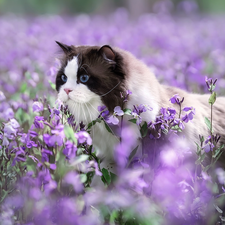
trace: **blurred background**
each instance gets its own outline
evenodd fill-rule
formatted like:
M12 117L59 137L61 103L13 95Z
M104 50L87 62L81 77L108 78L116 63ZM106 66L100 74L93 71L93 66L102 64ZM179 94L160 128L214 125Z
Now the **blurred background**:
M157 11L161 7L160 4L161 0L107 0L62 0L23 0L19 1L11 0L0 0L0 14L10 13L31 15L40 14L52 14L69 15L79 13L97 14L104 15L114 12L117 7L123 7L127 9L131 16L136 17L144 13ZM208 13L212 14L225 12L225 0L189 0L185 1L177 0L165 0L163 7L167 6L167 10L169 9L174 13L179 13L181 8L185 8L186 11L198 10L203 13Z
M223 29L225 22L225 0L93 0L0 0L0 93L4 93L7 100L12 99L0 108L0 114L13 105L15 110L22 104L25 111L29 108L33 99L43 96L52 97L53 103L57 95L54 89L55 78L60 64L58 59L59 49L55 42L56 40L69 45L100 45L107 44L127 50L148 65L153 71L160 82L195 92L205 93L207 89L205 82L205 76L219 78L217 86L221 93L225 95L225 29ZM3 113L2 118L11 118L11 114L7 116Z

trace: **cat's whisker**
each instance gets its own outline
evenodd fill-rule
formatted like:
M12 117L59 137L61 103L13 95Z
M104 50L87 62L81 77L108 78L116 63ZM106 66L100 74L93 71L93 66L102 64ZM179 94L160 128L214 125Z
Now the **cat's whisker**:
M106 93L99 96L101 97L105 96L114 90L121 82L121 81L109 91Z
M84 103L87 109L90 116L91 122L92 123L92 127L91 131L93 131L92 139L94 139L94 132L95 128L93 124L93 118L91 113L86 103Z
M87 122L88 124L88 122L85 111L86 110L82 107L85 105L81 104L81 107L84 115L85 121L85 126L88 126Z
M77 123L78 121L78 126L79 128L80 120L80 103L78 103L78 110L79 108L78 116L78 120Z

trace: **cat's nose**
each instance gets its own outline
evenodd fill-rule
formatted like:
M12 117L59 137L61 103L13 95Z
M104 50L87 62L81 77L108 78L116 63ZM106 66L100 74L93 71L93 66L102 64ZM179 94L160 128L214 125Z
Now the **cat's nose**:
M67 88L64 89L64 90L67 94L68 95L71 91L72 93L72 90Z

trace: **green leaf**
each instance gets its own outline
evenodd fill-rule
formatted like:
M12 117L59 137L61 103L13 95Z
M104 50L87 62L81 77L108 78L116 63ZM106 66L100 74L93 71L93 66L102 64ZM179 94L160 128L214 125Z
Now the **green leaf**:
M145 123L142 125L140 130L142 138L146 137L148 131L147 122L143 122Z
M36 171L37 163L38 162L34 162L34 160L29 157L27 157L26 161L27 171L31 171L35 172Z
M133 149L128 158L128 162L126 167L128 167L130 164L135 155L136 155L139 145L134 149Z
M117 179L117 175L111 172L110 171L111 181L113 184Z
M108 124L104 121L105 127L109 133L113 134L114 135Z
M7 197L8 193L8 191L5 191L3 188L2 193L2 194L1 198L0 203L4 201L3 200Z
M204 136L201 136L200 138L200 142L203 143L204 141Z
M204 152L203 154L199 156L200 157L196 160L195 164L198 165L202 163L203 162L206 155Z
M215 182L211 188L213 188L210 190L214 193L212 194L219 194L219 188L217 183Z
M56 90L56 85L49 80L48 81L50 85L53 90Z
M166 134L167 136L168 132L168 129L164 128L166 129L162 129L162 133Z
M124 114L131 115L132 111L131 110L126 108L127 109L122 110L124 111Z
M107 169L103 168L101 172L102 172L103 176L105 179L107 183L105 184L110 184L111 182L111 178ZM104 183L105 183L103 179L102 179Z
M30 115L25 112L22 108L18 108L18 109L15 114L15 117L20 124L22 124L27 121L29 121L29 119L31 119Z
M178 126L180 125L174 125L176 126L172 126L171 129L171 130L175 130L179 132L182 132L182 129ZM164 129L163 131L162 129L163 133L167 134L168 133L168 129ZM165 130L165 131L164 132L164 130Z
M131 120L127 120L129 121L135 124L136 124L137 119L129 119Z
M213 105L215 103L216 99L216 92L213 92L210 97L208 103L209 101L209 104Z
M210 85L212 91L215 89L216 85L211 85L213 86Z
M213 165L209 164L211 165L207 165L203 170L205 172L209 171L207 170Z
M80 179L82 183L85 183L87 180L87 175L85 174L80 174Z
M23 93L27 90L27 83L24 83L24 81L20 87L20 92Z
M205 124L206 124L208 129L209 129L210 132L211 130L211 124L210 120L206 117L205 118Z
M217 149L216 148L214 155L213 153L213 158L216 158L219 154L220 153L221 153L221 149L224 148L224 144L221 146ZM222 152L223 154L223 151ZM220 154L220 155L221 155L222 154Z
M88 124L87 130L88 129L89 129L97 123L98 122L99 123L103 120L100 118L96 118L98 119L94 120Z
M115 210L111 213L110 218L110 225L115 225L115 221L118 216L118 212L119 211Z
M197 147L197 153L196 151L197 155L199 155L201 154L201 152L202 149L197 142L195 142L195 143Z
M82 155L76 157L76 159L74 163L72 163L76 165L83 162L89 159L89 155L82 154Z
M65 125L64 127L64 131L66 138L72 140L76 145L77 143L77 141L75 137L73 129L68 125Z
M27 71L26 73L25 71L25 76L27 80L31 79L31 73Z

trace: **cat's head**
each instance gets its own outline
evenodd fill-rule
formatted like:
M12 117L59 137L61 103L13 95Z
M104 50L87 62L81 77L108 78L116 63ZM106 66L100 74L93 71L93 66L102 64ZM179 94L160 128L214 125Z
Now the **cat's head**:
M115 106L122 106L122 101L120 93L125 90L125 70L122 56L116 51L108 45L105 45L101 47L97 46L70 46L57 42L63 51L63 56L61 59L61 67L57 73L56 82L56 89L58 92L58 98L67 105L72 114L82 117L83 111L97 110L97 106L104 105L112 112Z

